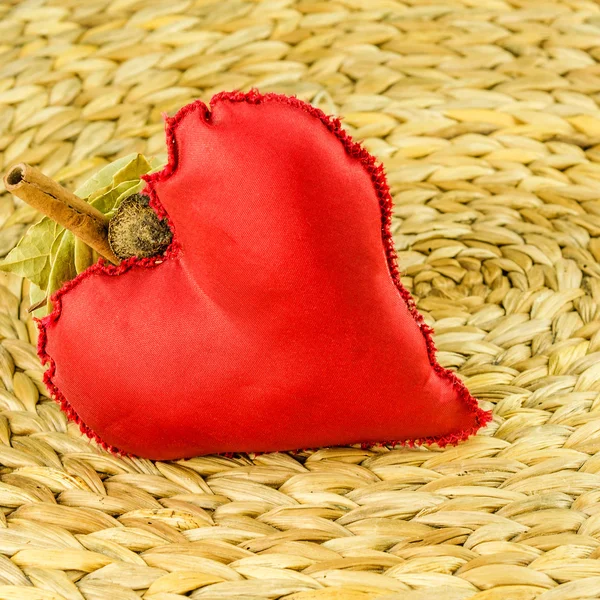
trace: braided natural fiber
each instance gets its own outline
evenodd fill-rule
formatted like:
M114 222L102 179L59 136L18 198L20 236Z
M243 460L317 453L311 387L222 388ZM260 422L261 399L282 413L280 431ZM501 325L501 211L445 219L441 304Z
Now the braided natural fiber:
M26 312L28 294L20 278L1 275L0 306L0 600L128 600L223 599L366 600L377 599L568 600L600 598L600 387L600 5L592 0L299 0L24 0L0 4L0 167L27 161L72 188L113 157L135 151L165 154L161 113L222 90L251 88L293 94L343 118L347 129L385 163L396 204L394 233L405 282L436 334L440 363L455 368L485 408L495 407L495 422L474 439L450 449L333 448L302 454L197 458L173 464L112 457L84 439L47 397L34 347L36 332ZM0 256L12 247L36 214L4 193L0 200Z

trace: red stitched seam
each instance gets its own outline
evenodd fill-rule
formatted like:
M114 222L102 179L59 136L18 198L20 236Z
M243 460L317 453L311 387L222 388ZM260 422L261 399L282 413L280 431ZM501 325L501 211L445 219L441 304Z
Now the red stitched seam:
M441 447L455 445L471 436L492 420L492 413L481 409L462 381L451 371L444 368L437 362L435 345L432 336L432 330L424 321L410 293L402 284L391 229L391 219L393 203L383 166L359 143L355 142L342 128L339 118L329 116L319 109L296 98L273 93L262 94L254 89L249 92L221 92L212 97L209 108L202 101L197 100L183 107L171 118L166 118L165 128L168 153L168 163L161 171L141 177L147 183L142 193L150 196L150 204L160 218L166 218L174 234L172 243L163 255L144 259L130 258L117 266L108 264L102 259L65 284L52 295L53 311L43 319L35 319L39 329L38 354L43 364L49 365L44 375L44 380L52 396L58 403L69 419L77 424L82 432L105 449L115 454L130 455L104 442L93 430L86 425L53 381L56 365L53 359L46 351L47 339L47 326L59 319L62 308L62 296L85 279L100 273L117 276L133 268L151 268L178 255L181 250L173 226L154 189L155 184L168 178L176 171L178 158L175 134L177 126L188 113L198 111L205 122L211 122L211 109L220 101L256 103L273 102L286 104L301 110L318 119L340 140L348 154L360 161L372 180L380 206L382 219L382 239L390 273L394 283L425 340L429 362L436 373L451 383L460 401L464 402L475 415L476 425L464 430L440 436L373 442L359 442L362 448L374 446L415 446L436 444Z

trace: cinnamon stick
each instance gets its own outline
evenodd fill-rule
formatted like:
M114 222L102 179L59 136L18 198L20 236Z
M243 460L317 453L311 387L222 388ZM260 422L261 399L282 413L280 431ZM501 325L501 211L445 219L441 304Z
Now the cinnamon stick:
M44 174L36 168L26 164L21 163L12 167L3 179L7 190L70 231L102 256L114 264L119 264L120 260L115 256L108 242L108 220L105 215L77 196Z

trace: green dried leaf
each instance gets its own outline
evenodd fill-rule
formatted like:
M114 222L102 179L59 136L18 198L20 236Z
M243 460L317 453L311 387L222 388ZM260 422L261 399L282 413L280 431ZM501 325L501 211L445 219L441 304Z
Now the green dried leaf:
M48 299L48 309L51 310L50 296L61 287L64 283L73 279L77 276L77 270L75 264L75 236L69 231L65 230L60 237L60 241L52 247L55 253L48 281L46 292Z
M30 307L40 302L46 298L46 293L45 289L42 289L35 284L31 284L29 289ZM46 303L32 313L34 317L42 318L48 314L48 303Z
M86 244L80 239L76 237L74 243L74 263L77 274L82 272L96 262L92 248Z
M128 182L133 184L130 187L123 191L119 197L118 197L112 210L113 211L120 205L123 200L131 195L141 192L144 188L146 186L146 182L144 180L140 180L137 182Z
M132 181L139 182L142 175L146 174L150 171L151 167L150 163L142 155L136 154L133 159L128 162L113 174L111 181L105 187L98 187L91 192L87 198L88 202L93 205L94 201L108 193L116 187L128 181Z
M54 240L50 249L50 262L52 263L55 261L58 250L66 231L65 229L61 229L61 230L56 236Z
M0 270L9 271L27 279L44 289L47 285L51 267L51 249L56 238L64 229L51 219L44 217L43 219L31 227L17 245L0 264Z
M151 165L142 154L138 154L135 159L130 162L113 175L113 185L117 186L122 183L136 179L139 180L142 175L148 173L151 169Z
M115 210L122 199L134 193L131 190L140 186L140 184L143 188L144 182L137 179L136 180L123 182L106 192L90 201L90 204L104 214L108 215Z
M104 167L77 189L74 194L82 198L88 198L96 191L111 185L113 180L113 176L124 167L133 161L135 161L138 154L133 153L112 162Z

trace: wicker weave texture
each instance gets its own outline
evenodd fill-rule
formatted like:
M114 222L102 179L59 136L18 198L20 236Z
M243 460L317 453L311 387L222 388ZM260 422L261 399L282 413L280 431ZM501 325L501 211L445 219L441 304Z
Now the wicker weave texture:
M0 168L26 160L72 188L109 160L134 151L165 157L162 113L222 90L251 88L293 94L343 118L347 130L385 163L395 200L394 233L406 286L412 290L427 321L435 327L440 363L457 371L485 408L494 408L494 420L481 435L452 449L333 448L298 454L198 458L170 464L114 457L84 439L46 394L34 346L37 333L27 314L27 288L17 276L0 276L0 600L175 600L179 599L408 600L567 600L600 598L600 246L600 3L587 0L264 0L15 0L0 3ZM6 254L37 215L5 193L0 198L0 255Z

